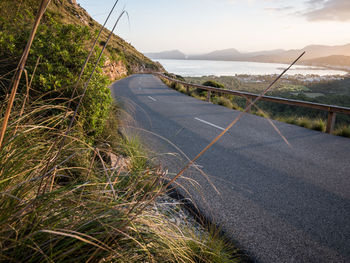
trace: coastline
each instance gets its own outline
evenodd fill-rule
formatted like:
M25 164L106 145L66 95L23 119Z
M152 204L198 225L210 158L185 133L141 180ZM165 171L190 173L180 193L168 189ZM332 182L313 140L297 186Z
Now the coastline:
M254 75L256 76L263 75L271 75L278 74L284 69L286 64L282 63L247 61L200 60L178 59L154 59L158 62L169 72L186 77L218 76ZM333 76L346 77L350 75L350 67L340 66L308 64L302 63L296 64L294 68L290 70L288 75L295 76L303 75L304 76Z

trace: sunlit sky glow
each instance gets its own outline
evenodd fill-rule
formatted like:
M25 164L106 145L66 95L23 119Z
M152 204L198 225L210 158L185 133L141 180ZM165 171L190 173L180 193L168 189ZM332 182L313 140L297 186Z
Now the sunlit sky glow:
M143 52L154 52L177 49L189 54L201 53L228 48L235 48L241 51L249 51L302 48L311 44L338 45L350 43L350 0L215 0L119 0L119 8L115 13L112 20L115 20L122 9L125 8L129 14L129 20L125 17L120 23L116 33L129 42L139 50ZM78 0L77 2L88 11L93 18L102 23L116 0ZM113 22L111 21L107 27L111 28Z

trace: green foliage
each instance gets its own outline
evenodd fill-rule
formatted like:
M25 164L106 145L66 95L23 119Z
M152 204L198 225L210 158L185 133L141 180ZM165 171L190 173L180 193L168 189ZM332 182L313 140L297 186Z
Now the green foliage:
M26 68L29 73L29 79L34 69L36 61L40 56L40 61L36 73L33 77L32 89L30 95L33 100L38 98L43 99L51 99L52 103L62 103L66 98L70 98L75 86L77 79L88 53L88 49L87 45L92 36L88 27L79 25L65 24L55 20L53 15L49 13L44 17L44 23L41 24L32 46ZM107 77L103 75L102 70L105 59L103 58L99 63L88 87L87 93L83 101L80 117L83 130L91 142L96 135L101 133L103 125L108 113L112 99L108 87L109 81ZM17 65L17 59L12 59L20 56L26 42L26 37L29 33L30 28L25 28L24 33L18 34L13 23L3 21L6 30L0 32L0 60L9 60L12 62L6 67L2 68L2 71L10 71ZM97 47L87 66L83 78L83 83L87 80L97 60L97 56L100 50ZM80 84L76 95L82 94L84 87ZM74 100L70 110L74 110L77 105L78 100ZM18 92L25 92L25 82L22 78L22 88ZM5 96L6 90L1 94L0 89L0 96ZM8 80L4 85L10 85Z
M201 85L208 86L218 88L224 89L225 87L224 85L218 82L213 80L210 80L205 82Z
M225 87L224 85L213 80L207 80L209 81L205 81L202 85L211 87L224 89ZM206 98L207 94L207 91L203 89L197 89L197 94L200 96L205 96Z
M185 81L185 79L180 75L178 75L170 73L165 72L164 75L170 78L175 79L181 81Z

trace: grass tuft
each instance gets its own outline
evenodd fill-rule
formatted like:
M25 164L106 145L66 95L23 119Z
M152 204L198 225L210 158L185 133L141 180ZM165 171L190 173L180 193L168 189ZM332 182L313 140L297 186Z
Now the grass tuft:
M350 127L348 126L344 126L339 128L333 133L336 135L345 137L350 138Z

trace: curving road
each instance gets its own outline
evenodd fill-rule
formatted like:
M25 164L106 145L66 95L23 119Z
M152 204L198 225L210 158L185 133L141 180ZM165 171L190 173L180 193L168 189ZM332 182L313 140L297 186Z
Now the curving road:
M185 179L180 180L183 195L190 196L204 214L213 220L257 262L350 262L350 139L338 137L279 122L274 122L292 145L292 149L287 145L264 118L248 114L215 145L197 161L197 165L208 175L209 179L202 175L193 166L185 175ZM171 176L179 170L187 161L181 151L191 159L214 138L237 116L238 112L189 97L168 88L157 78L151 75L133 75L114 84L111 88L114 97L125 105L124 125L126 133L140 136L142 140L156 160L167 167Z

